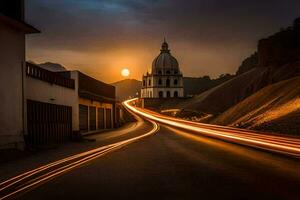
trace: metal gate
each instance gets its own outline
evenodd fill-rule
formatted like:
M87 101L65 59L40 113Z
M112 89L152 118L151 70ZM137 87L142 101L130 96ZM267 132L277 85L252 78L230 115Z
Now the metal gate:
M104 118L104 108L98 108L98 129L104 129L105 124L103 123L105 123Z
M105 111L106 115L106 129L108 129L112 128L111 112L111 109L106 109L106 113Z
M27 100L27 124L28 134L25 138L26 144L32 147L38 147L50 144L55 144L62 143L71 139L72 133L72 107L60 105L46 103L29 100Z
M88 106L80 105L79 106L79 124L80 132L88 132Z
M90 128L89 130L91 131L96 130L96 107L94 107L90 106L89 109L89 124Z

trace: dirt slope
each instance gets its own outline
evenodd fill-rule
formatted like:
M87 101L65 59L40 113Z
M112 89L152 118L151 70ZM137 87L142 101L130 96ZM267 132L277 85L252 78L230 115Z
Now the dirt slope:
M262 89L226 111L211 121L214 124L234 126L259 130L265 130L273 132L287 133L300 135L300 76L293 78L270 85Z

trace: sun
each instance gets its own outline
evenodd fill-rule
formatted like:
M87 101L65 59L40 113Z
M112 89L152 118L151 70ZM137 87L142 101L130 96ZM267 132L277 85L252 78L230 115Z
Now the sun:
M130 71L126 68L124 68L123 70L122 68L121 75L124 77L128 77L130 75Z

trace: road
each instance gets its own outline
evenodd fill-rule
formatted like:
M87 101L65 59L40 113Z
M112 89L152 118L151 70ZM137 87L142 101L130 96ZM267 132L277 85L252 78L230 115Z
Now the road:
M124 141L123 146L83 164L44 183L31 188L26 193L22 192L13 197L24 199L300 199L300 164L299 159L294 157L297 149L297 138L273 138L276 144L291 146L295 148L278 151L278 146L266 148L265 144L253 147L253 135L241 135L249 140L247 143L238 144L238 139L228 142L226 138L220 138L208 137L203 129L204 134L200 134L196 131L178 127L175 120L171 125L157 121L159 128L152 122L140 122L142 129L130 131L131 136L115 142L109 147L114 147ZM207 127L207 130L221 131L216 127ZM135 141L127 143L131 138L135 138L142 136ZM260 141L263 140L266 144L268 138L256 138ZM269 143L274 144L273 139Z

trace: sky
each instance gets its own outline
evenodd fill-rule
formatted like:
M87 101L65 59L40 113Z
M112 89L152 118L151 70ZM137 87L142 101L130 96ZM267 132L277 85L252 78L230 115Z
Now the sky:
M41 33L27 36L26 59L37 63L48 62L60 63L70 70L79 70L93 77L109 83L123 79L120 72L124 68L128 68L131 73L129 78L140 79L151 65L154 58L159 54L162 41L165 36L170 47L172 55L176 57L185 76L197 77L208 75L213 78L225 73L234 73L245 58L255 52L258 40L268 36L283 27L290 26L295 18L300 17L300 0L177 0L26 0L26 21L40 30Z

